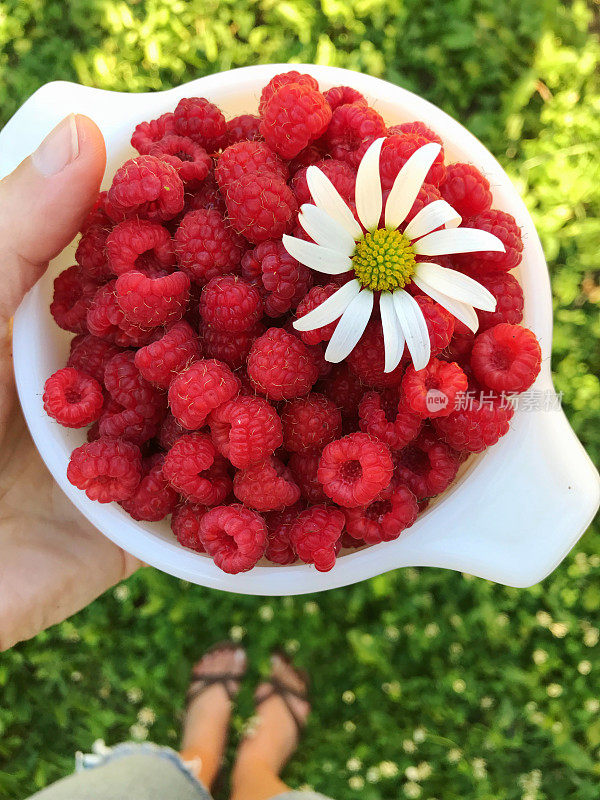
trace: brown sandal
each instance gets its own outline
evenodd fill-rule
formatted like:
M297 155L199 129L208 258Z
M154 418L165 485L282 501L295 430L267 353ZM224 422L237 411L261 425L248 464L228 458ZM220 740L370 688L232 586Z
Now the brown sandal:
M277 650L272 653L272 657L279 657L287 666L291 668L297 677L301 680L304 685L304 690L298 690L291 687L279 678L271 677L262 684L267 685L271 688L263 696L255 700L255 707L257 708L266 701L274 696L280 697L287 709L296 727L299 740L306 725L306 719L303 719L298 715L290 701L291 696L309 703L309 689L310 679L307 672L295 666L290 658L282 650Z
M222 684L230 700L233 701L238 691L231 692L228 685L230 682L241 683L246 671L246 665L241 672L234 672L216 673L205 675L196 668L192 672L192 679L186 695L186 708L198 697L213 685ZM206 651L205 656L211 654L219 652L234 651L242 650L239 644L227 640L217 643Z

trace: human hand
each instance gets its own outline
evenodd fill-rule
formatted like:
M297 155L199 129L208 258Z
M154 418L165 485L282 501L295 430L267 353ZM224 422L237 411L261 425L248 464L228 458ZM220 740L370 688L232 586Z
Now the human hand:
M11 345L11 319L25 293L40 278L50 261L73 239L97 195L105 167L105 145L98 128L87 116L69 115L49 135L34 154L23 161L16 170L0 182L0 616L0 651L74 614L115 583L131 574L141 563L102 535L79 513L54 482L32 442L19 407L14 384Z

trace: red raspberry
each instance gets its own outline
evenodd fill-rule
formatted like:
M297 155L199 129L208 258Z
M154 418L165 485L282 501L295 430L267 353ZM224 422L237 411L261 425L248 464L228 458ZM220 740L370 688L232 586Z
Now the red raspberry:
M264 554L267 538L266 524L260 515L238 504L231 504L211 509L202 517L199 527L199 537L207 553L212 556L216 565L226 573L235 574L252 569Z
M233 118L226 123L227 131L227 145L229 146L244 141L253 141L261 139L259 128L261 120L259 116L248 114L244 114Z
M226 121L218 107L204 98L182 98L174 110L175 128L177 134L190 138L202 146L209 152L213 152L221 147L225 139L227 131Z
M311 144L300 152L295 158L290 160L288 164L290 175L295 177L296 173L309 165L316 164L324 159L324 154L322 149L316 144Z
M446 179L441 186L442 197L464 218L474 216L488 210L492 203L492 196L488 180L472 165L464 163L457 163L446 166Z
M313 89L318 90L318 82L310 75L306 74L302 74L294 70L276 75L270 80L262 90L259 105L259 114L263 114L269 101L273 96L282 86L290 84L298 84Z
M172 242L169 232L160 224L138 219L133 219L118 223L106 239L106 250L112 272L118 276L136 269L143 272L154 273L160 270L167 270L175 264Z
M212 507L224 501L231 489L231 484L224 461L217 453L213 443L208 435L196 432L180 437L166 454L163 466L163 475L176 490L191 500Z
M297 210L297 204L293 193L282 179L271 173L252 173L243 175L239 180L227 185L226 202L228 214L234 229L250 241L258 243L270 238L280 238L293 224Z
M456 265L467 270L479 273L502 271L506 272L517 266L521 261L522 257L523 245L520 228L512 215L497 209L491 209L464 221L461 227L474 228L490 232L501 240L505 248L505 252L495 252L487 251L470 254L457 254L452 257Z
M161 424L157 437L157 441L159 446L162 450L167 451L171 448L177 439L189 432L182 427L168 410L167 413Z
M285 249L281 241L267 240L259 244L252 250L247 252L242 259L242 275L255 284L263 296L264 310L269 317L277 317L286 313L295 306L306 293L312 284L312 271L294 259Z
M359 406L360 430L370 435L385 443L392 452L400 450L417 437L422 425L422 418L409 408L406 403L399 399L396 390L388 390L381 392L369 392L364 395Z
M84 230L78 244L75 255L76 262L81 265L83 272L92 280L99 282L106 280L112 275L106 251L106 241L113 223L109 221L98 224L91 224Z
M187 501L183 501L173 510L171 521L171 528L178 542L183 546L200 553L204 553L205 549L200 540L199 535L200 523L204 514L209 510L205 506Z
M242 240L228 225L220 212L213 209L202 209L189 212L185 215L174 236L176 257L180 268L189 275L192 280L202 285L212 278L234 270L238 267L243 251Z
M71 348L67 366L71 367L92 377L102 385L104 381L104 369L110 358L120 352L120 348L108 342L88 334L75 337L71 343Z
M254 342L264 331L263 325L258 324L252 329L235 333L228 333L209 326L203 326L201 332L202 342L206 356L224 362L233 370L239 369L246 363L247 357Z
M358 549L365 546L366 543L360 539L356 539L350 535L347 531L344 531L340 540L341 549Z
M183 209L184 199L183 183L174 167L155 157L147 155L128 160L117 170L108 193L108 210L111 217L118 220L128 217L144 217L151 221L158 221L171 219Z
M102 387L95 379L71 367L67 367L59 370L46 380L44 388L43 401L44 409L48 415L65 427L74 428L84 427L95 421L100 415L103 403Z
M288 467L291 471L295 481L300 489L302 498L311 503L319 503L328 502L328 499L323 490L323 488L317 477L318 469L321 456L321 451L314 451L302 453L292 453L288 462Z
M262 316L262 302L258 290L245 280L234 275L225 275L213 278L203 289L199 306L200 315L205 324L209 325L216 329L231 333L236 333L254 328Z
M112 398L105 402L105 407L98 422L98 434L102 436L114 437L132 442L140 447L147 442L157 434L163 414L163 408L158 408L153 412L149 409L125 408Z
M459 463L451 449L428 430L424 430L419 436L400 453L396 463L396 478L405 485L420 499L433 496L442 493L450 484L456 475ZM451 417L443 417L445 421Z
M184 213L194 210L209 209L215 210L224 216L226 212L225 201L215 180L213 175L209 175L202 183L198 189L194 189L193 193L186 194L185 201Z
M359 403L365 391L365 387L361 384L360 380L348 367L346 363L334 366L332 371L327 380L320 384L322 392L333 401L341 411L344 419L355 417L357 416Z
M92 207L89 211L81 224L80 231L83 235L91 226L111 227L111 219L106 215L105 207L107 192L103 191L98 193L95 201Z
M310 143L320 137L325 131L331 119L332 111L325 98L318 90L308 86L294 83L283 86L276 91L269 100L264 110L260 131L269 146L280 155L288 159L293 158Z
M322 159L315 164L330 180L342 198L348 202L354 199L356 172L350 165L343 161L334 159ZM312 203L313 199L308 186L306 175L308 166L296 172L291 185L299 206L305 203Z
M391 188L399 172L411 155L428 142L426 138L418 134L394 134L386 138L381 151L380 162L380 170L382 189L391 189ZM445 177L444 152L442 147L426 177L425 182L437 187L441 184ZM360 150L361 158L370 143L365 143Z
M142 475L141 453L138 447L130 442L110 437L102 437L93 442L84 444L72 452L67 470L67 477L71 484L84 491L89 499L103 503L126 500L133 495Z
M142 122L137 125L131 138L131 145L142 155L148 154L153 145L165 137L175 133L175 121L173 113L169 112L164 114L157 119L146 122Z
M270 399L275 400L293 399L307 394L318 378L318 371L314 358L299 339L280 328L270 328L254 342L247 361L247 373L255 388Z
M370 505L365 508L354 508L345 510L346 528L351 537L369 544L374 544L384 541L391 541L397 539L401 533L415 522L418 514L418 505L414 494L405 486L399 485L384 493L385 497L376 500Z
M337 552L337 546L343 531L345 520L343 512L330 506L321 505L312 507L301 513L294 524L290 527L289 537L296 552L303 562L315 565L316 569L321 572L326 572L331 570L335 564Z
M470 356L475 336L470 330L467 334L457 333L454 334L450 343L439 356L445 360L457 362L464 368L470 364Z
M435 356L448 346L452 338L455 326L455 319L451 313L429 297L424 295L417 295L415 299L424 315L429 334L431 351L431 355Z
M346 507L364 506L373 501L380 492L389 485L393 472L393 465L388 446L364 433L353 433L330 443L324 448L318 471L318 479L322 483L325 493L338 505Z
M333 402L321 394L311 393L305 397L294 400L285 406L281 418L283 424L284 446L289 452L305 452L315 449L320 449L340 435L342 426L341 414Z
M264 142L254 141L244 141L227 147L219 157L215 171L216 180L222 192L226 192L228 185L240 178L245 174L260 172L274 174L284 181L288 179L288 169L278 156Z
M264 399L250 396L239 396L219 406L212 412L209 418L212 439L219 452L228 459L237 469L243 469L262 462L282 444L283 438L281 421L275 409Z
M163 332L160 338L141 348L135 354L135 365L146 380L164 389L168 389L171 381L178 373L185 369L194 361L201 357L201 348L197 337L190 325L184 321L179 321Z
M518 324L522 319L523 315L524 299L522 288L514 276L510 273L498 272L491 272L473 276L493 294L497 301L496 310L492 312L476 310L479 321L479 331L483 332L500 323Z
M266 514L266 519L268 536L265 556L269 561L282 565L287 565L293 563L297 560L297 556L288 536L292 527L303 507L298 503L293 506L277 511Z
M468 380L466 375L457 363L446 362L433 357L424 369L416 371L412 364L408 366L402 381L402 393L410 409L424 418L434 418L448 415L454 410L458 396L466 392L468 388Z
M175 322L183 316L189 299L190 279L184 272L178 271L165 275L152 277L135 270L119 276L116 281L115 290L117 301L128 321L133 324L147 329Z
M271 511L295 504L300 498L300 490L294 481L290 470L278 459L272 456L262 462L237 472L233 482L233 490L236 497L244 504L259 511Z
M384 373L384 348L382 327L380 322L371 321L368 325L360 340L347 359L347 363L354 374L366 385L373 388L383 388L400 385L406 361L406 350L402 362L390 373Z
M143 378L134 362L135 356L134 352L126 351L114 355L106 364L104 375L104 386L113 399L123 407L136 409L147 417L151 416L162 403L162 393Z
M367 101L361 93L349 86L336 86L324 92L324 96L333 111L340 106L354 103L367 105Z
M79 265L74 265L61 272L54 281L54 289L53 300L50 306L50 311L57 325L65 330L77 333L87 333L87 313L98 290L98 283L87 275Z
M433 142L443 144L442 139L431 129L421 121L414 121L412 122L407 122L392 126L388 130L389 135L403 134L419 135L429 142Z
M143 465L143 475L133 495L127 499L121 502L122 507L134 520L153 521L160 521L174 510L178 500L178 494L167 482L163 475L162 469L165 456L158 454L144 460Z
M181 179L185 184L191 183L196 184L204 180L208 175L212 166L212 160L204 148L189 138L175 135L169 135L157 142L151 149L149 154L169 163L175 168Z
M90 333L100 338L113 342L122 347L138 347L148 343L152 336L152 331L148 329L143 329L127 320L117 301L115 290L116 281L113 280L98 289L87 312L87 325Z
M228 366L216 360L198 360L172 380L169 389L169 405L174 416L184 427L190 430L194 430L203 426L209 413L216 408L236 395L240 387L240 382L233 374Z
M366 140L370 143L375 139L386 135L386 125L380 114L372 108L360 102L341 105L333 111L333 115L325 136L329 149L330 154L333 158L345 161L356 169L360 162L359 149Z
M433 420L436 431L444 441L456 450L472 452L481 452L498 441L509 429L509 423L515 411L509 403L504 402L501 398L482 394L476 398L470 398L458 409L448 416Z
M471 355L471 365L476 378L482 385L496 392L515 393L523 392L532 385L540 370L541 360L541 348L533 332L521 326L501 323L478 335L475 340Z
M296 318L299 319L304 316L317 307L339 290L339 285L332 283L322 286L314 286L300 302L296 309ZM337 320L325 326L308 331L299 331L298 334L304 343L308 345L315 345L320 343L329 341L335 330L338 321Z

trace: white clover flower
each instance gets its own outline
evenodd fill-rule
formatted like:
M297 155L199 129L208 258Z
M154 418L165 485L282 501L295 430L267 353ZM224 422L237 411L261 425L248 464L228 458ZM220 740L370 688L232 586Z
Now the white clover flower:
M561 685L554 683L552 683L547 686L547 693L550 697L554 698L558 697L562 694L563 690Z
M362 763L360 759L355 757L351 757L346 763L346 767L348 771L353 772L358 772L362 767Z
M421 743L425 741L427 734L426 728L419 727L414 730L413 735L413 739L415 743Z
M309 601L304 604L304 610L306 614L313 615L319 612L319 607L317 603L313 601Z
M461 760L462 756L462 751L458 748L453 748L448 751L447 756L448 761L453 764L457 763Z
M427 762L420 762L417 767L418 777L420 781L427 780L431 776L432 772L431 765Z
M127 692L127 699L132 703L137 703L141 701L143 694L141 689L137 687L131 687Z
M588 698L585 702L584 707L587 712L592 714L596 714L600 709L600 701L596 698Z
M136 723L131 726L129 730L131 735L133 739L139 740L143 740L147 738L148 734L147 728L140 724Z
M592 668L592 663L588 660L584 660L579 663L577 668L580 674L584 675L588 675Z
M378 767L372 766L367 770L366 774L366 778L367 782L372 783L376 783L380 781L381 775Z
M351 704L355 702L355 694L351 690L347 690L343 692L342 697L342 701L347 704Z
M130 593L129 587L125 584L120 584L114 589L113 594L116 599L121 602L125 601L129 597Z
M464 692L466 688L466 684L464 680L462 679L455 679L452 685L453 690L457 693L462 693Z
M403 788L406 796L412 800L420 797L422 790L420 786L414 782L410 781L405 783Z
M82 680L83 676L81 672L77 670L76 670L72 672L70 677L73 682L79 682Z
M600 631L596 628L590 627L585 631L584 636L584 644L588 647L594 647L598 643L600 636Z
M411 739L406 739L402 741L402 746L405 752L409 754L416 752L417 748L415 743Z
M416 781L415 782L419 780L419 772L416 766L410 764L405 770L404 774L408 781L412 781Z
M140 709L137 716L139 723L147 727L151 725L155 722L156 717L155 713L150 707L145 707Z
M566 623L556 622L550 625L550 630L553 635L557 638L564 638L569 631L569 627Z
M344 731L348 733L352 733L356 730L356 726L354 722L350 720L348 720L343 723L343 727Z
M345 359L360 340L372 314L377 292L384 340L385 372L391 372L400 362L406 345L416 370L424 368L430 359L430 341L425 318L415 298L403 288L412 283L475 332L479 328L475 309L494 311L497 305L494 296L478 282L460 272L417 258L486 251L504 252L504 245L497 237L485 231L460 227L461 217L445 200L435 200L421 209L401 232L399 228L405 221L431 166L441 149L438 143L427 143L414 152L398 173L384 207L379 170L380 154L385 138L373 142L362 158L356 175L355 202L360 224L328 178L314 165L308 167L306 177L314 204L302 204L298 221L313 242L285 235L281 241L289 254L313 270L330 275L353 273L354 277L320 305L293 323L295 330L310 331L339 320L325 352L326 361L338 363ZM385 227L379 227L383 210Z
M358 775L354 775L349 778L348 783L351 789L358 790L362 789L364 786L364 779Z
M552 622L552 618L551 615L544 611L541 610L536 613L536 618L539 624L544 627L549 627Z
M533 660L536 665L541 665L545 663L548 659L548 653L542 649L536 649L532 655Z
M493 697L488 696L483 696L480 701L480 707L484 710L490 709L494 706L495 702Z
M399 771L397 766L394 762L388 761L382 761L379 765L379 772L383 778L391 778L396 777ZM405 740L403 743L403 747L407 743L414 747L414 743L409 740Z
M440 629L437 623L433 622L426 625L424 632L426 638L433 638L440 633Z
M472 761L473 774L476 780L483 780L487 775L486 761L482 758L474 758Z
M259 608L258 613L261 620L268 622L272 620L274 616L274 611L272 607L268 605L264 605Z

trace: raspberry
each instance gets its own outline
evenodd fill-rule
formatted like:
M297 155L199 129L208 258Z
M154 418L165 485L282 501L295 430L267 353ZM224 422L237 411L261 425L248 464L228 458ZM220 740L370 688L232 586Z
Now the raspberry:
M219 406L212 412L209 418L212 439L219 452L228 459L237 469L244 469L263 461L282 445L283 437L281 420L273 407L265 399L248 396L239 396Z
M181 269L188 274L191 279L201 285L214 277L235 270L239 265L243 250L242 241L228 225L220 212L214 209L200 209L186 214L177 229L174 238L177 261Z
M79 265L74 265L61 272L54 281L54 290L53 299L50 307L50 311L55 321L62 329L76 333L87 333L87 314L99 285L87 275Z
M349 418L356 417L359 403L363 395L365 390L360 381L352 371L348 368L347 364L343 363L334 367L327 381L323 383L321 389L326 396L330 398L341 411L344 418Z
M301 513L289 531L289 538L300 559L306 563L314 564L318 571L325 572L332 570L336 560L337 545L341 537L345 522L344 513L338 509L329 506L321 505L312 507Z
M293 506L285 508L279 511L270 512L266 515L266 519L268 536L265 557L273 563L284 565L293 563L297 560L297 556L288 536L292 527L303 507L298 503Z
M393 472L393 465L388 446L364 433L353 433L330 443L324 448L318 471L318 479L322 483L325 493L338 505L346 507L364 506L373 501L380 492L389 485Z
M317 476L321 454L320 450L301 453L292 453L288 462L288 466L293 476L296 483L300 489L302 498L311 503L320 503L329 501Z
M386 135L386 125L380 114L372 108L360 102L341 105L333 111L332 117L325 136L332 157L347 162L356 169L360 162L359 149L365 141L371 142L375 139Z
M406 403L399 399L395 390L387 390L383 392L369 392L364 395L359 406L359 422L361 431L374 437L386 444L392 452L400 450L417 437L422 425L422 418L409 408Z
M270 399L275 400L293 399L307 394L317 379L318 373L314 358L299 339L280 328L270 328L254 342L247 361L247 374L255 388Z
M167 451L172 447L176 440L189 432L180 425L178 421L173 416L170 411L167 411L157 435L157 441L158 445L162 450Z
M72 452L67 470L67 477L71 484L84 491L89 499L104 503L125 500L132 496L141 478L142 470L140 449L132 443L111 437L101 437L94 442L83 444Z
M290 160L288 164L290 175L294 177L298 171L312 164L316 164L324 159L324 153L316 143L314 143L305 148L294 158Z
M211 509L204 514L199 524L199 537L207 553L213 558L216 565L226 573L235 574L252 569L264 554L267 538L266 524L260 515L238 504L232 504Z
M78 244L75 255L76 262L81 265L84 274L94 281L101 282L110 277L111 271L107 256L105 245L113 223L109 222L98 224L91 224L84 230Z
M271 173L286 181L288 177L288 172L287 168L278 156L264 142L254 141L244 141L227 147L219 157L215 171L216 180L222 192L226 191L229 184L239 179L245 174L261 172Z
M227 145L229 146L244 141L252 141L259 140L261 137L259 129L260 125L260 117L252 114L244 114L233 118L226 123L227 133Z
M133 443L140 447L157 434L162 417L162 409L158 408L153 412L148 409L125 408L113 399L109 399L106 404L98 423L98 434L102 436L116 437Z
M293 70L288 72L275 75L266 85L262 90L259 105L259 114L263 114L268 103L274 95L282 86L290 84L298 84L318 91L318 83L315 78L307 74L302 74L297 71Z
M324 96L333 111L340 106L354 103L367 105L367 101L361 93L349 86L336 86L324 92Z
M493 294L497 301L496 310L492 312L476 310L479 321L479 331L483 332L500 323L518 324L522 319L523 315L524 299L522 288L514 276L510 273L498 272L493 272L474 277Z
M264 108L260 131L269 146L280 155L288 159L293 158L311 142L317 139L325 132L332 116L331 108L324 97L317 89L302 84L292 83L281 87L272 95Z
M130 351L115 354L106 364L104 375L104 381L105 387L113 399L123 407L137 410L146 417L151 417L162 404L162 395L159 390L143 378L134 362L135 354Z
M238 391L240 387L240 382L226 365L216 360L198 360L172 380L169 389L169 405L174 416L185 428L192 430L202 427L208 415L211 411L232 398Z
M442 139L432 130L421 121L415 121L411 122L406 122L388 128L388 134L393 135L397 134L401 135L406 134L418 135L425 139L429 142L433 142L443 144Z
M296 311L296 318L300 319L333 295L340 287L335 284L331 283L324 286L314 286L302 300L298 305ZM334 332L337 325L337 319L335 321L322 327L308 331L299 331L298 334L304 343L308 345L314 345L324 342L329 341Z
M168 135L152 146L149 154L169 163L175 168L182 181L186 184L192 183L196 184L204 180L208 175L212 166L212 161L204 148L189 138L175 135Z
M108 209L111 217L118 220L127 217L144 217L151 221L158 221L171 219L183 209L184 199L183 183L174 167L155 157L147 155L128 160L117 170L108 193Z
M328 177L342 198L346 201L350 201L354 199L356 172L350 165L343 161L334 159L322 159L314 164ZM308 186L306 175L308 167L304 167L295 173L291 186L299 205L314 202Z
M396 478L410 489L418 499L434 496L442 492L450 485L456 474L459 463L450 448L429 431L424 430L415 441L408 445L399 455L396 465ZM443 417L445 421L451 417Z
M276 175L269 173L252 173L243 175L239 180L227 185L226 202L228 214L234 229L250 241L258 243L269 238L279 238L292 226L297 210L297 205L294 195L285 182Z
M418 514L418 505L414 494L405 486L399 485L385 493L385 498L380 498L365 508L346 509L345 513L347 533L352 537L370 544L374 544L384 541L391 541L397 539L401 533L415 522Z
M95 379L71 367L67 367L59 370L46 380L44 388L43 401L44 409L48 415L65 427L74 428L84 427L95 421L100 415L103 403L102 387Z
M160 224L132 218L116 225L106 239L106 251L108 256L110 268L114 274L119 275L135 270L151 273L161 270L169 269L175 262L171 237L168 231Z
M98 226L107 228L111 228L111 219L106 215L105 207L107 191L99 192L93 205L81 224L80 231L83 235L93 226Z
M294 400L285 406L281 416L283 426L284 446L289 452L304 452L315 449L320 449L340 435L342 424L341 414L333 402L321 394L311 393L305 397Z
M236 333L254 328L262 316L262 302L258 290L245 280L234 275L226 275L212 278L202 291L199 307L200 315L205 324L209 325L216 329L231 333Z
M457 397L467 391L468 387L467 376L457 363L446 362L433 357L423 369L417 371L412 364L408 366L402 380L402 393L410 409L424 418L433 418L449 415L455 408Z
M464 218L474 216L488 210L492 203L492 196L488 180L482 175L476 167L465 163L456 163L446 167L446 177L441 187L442 197Z
M286 251L281 241L266 240L257 245L252 251L248 251L242 258L242 273L247 279L256 284L263 297L264 311L269 317L278 317L292 309L306 293L312 284L312 274L310 269L301 264Z
M105 339L123 347L141 346L147 343L153 335L151 330L141 328L127 320L117 301L115 290L116 281L113 280L98 289L87 312L87 325L90 333L100 338Z
M424 295L418 295L414 298L422 311L427 325L430 341L431 355L435 356L447 347L451 341L455 326L455 319L451 313L429 297Z
M500 239L504 245L506 252L498 252L484 251L472 254L457 254L452 257L456 265L466 270L481 273L499 271L507 272L517 266L521 261L522 257L523 245L520 228L512 215L496 209L491 209L464 221L461 227L480 229L491 233Z
M173 113L169 112L164 114L158 118L147 122L143 122L137 125L131 138L131 145L142 155L149 154L150 150L155 143L166 137L175 133L175 121Z
M465 334L461 334L455 333L452 338L449 344L439 356L448 361L454 361L460 364L463 368L470 363L470 356L475 336L470 330Z
M390 189L401 169L413 153L429 142L426 138L416 133L414 134L394 134L386 138L381 151L380 162L380 170L382 189ZM443 147L426 176L425 183L438 187L445 178L444 152ZM360 150L361 158L370 143L365 143Z
M104 369L110 358L120 352L120 348L104 340L88 334L76 337L72 340L70 354L67 362L67 366L89 375L102 385L104 381Z
M277 510L295 504L300 498L300 490L294 481L290 470L278 459L272 456L262 462L237 472L233 482L233 490L236 497L244 504L259 511L266 511Z
M204 505L193 503L188 501L184 501L177 506L173 511L171 521L171 528L178 542L183 546L201 553L205 553L205 549L200 540L199 535L200 522L208 509Z
M478 335L475 340L471 355L471 365L476 378L483 385L496 392L515 393L523 392L532 385L540 370L541 360L541 348L533 332L521 326L501 323Z
M182 317L186 309L189 296L190 278L183 272L177 271L167 275L152 277L138 271L132 271L118 276L115 286L117 301L126 318L130 323L146 328L150 328L175 322Z
M398 385L401 381L404 370L405 359L390 373L384 373L384 353L383 334L381 323L372 321L368 325L360 340L348 357L347 362L353 373L366 385L373 388L384 388Z
M134 361L142 376L148 381L166 390L174 377L201 356L201 348L197 337L190 325L184 321L179 321L163 332L160 338L141 348L135 354Z
M179 492L191 500L209 506L217 505L223 501L231 489L231 483L223 459L217 455L214 445L208 435L196 432L187 434L177 439L165 456L163 467L163 474L167 481Z
M508 432L510 419L515 411L509 403L504 403L501 398L492 396L483 395L471 400L448 416L433 420L436 431L444 441L456 450L472 452L480 452L494 444L504 435Z
M219 149L225 140L227 129L225 118L219 109L205 98L182 98L174 110L175 129L177 134L190 138L202 146L209 152L213 152Z
M225 202L213 175L209 175L202 183L200 187L190 194L186 194L185 199L186 203L184 209L184 213L193 210L210 209L218 211L223 216L226 211Z
M142 467L143 471L142 477L132 496L121 502L122 507L134 520L158 521L164 518L174 510L178 500L177 492L169 485L163 475L162 469L164 461L164 456L158 454L144 460Z
M238 369L244 365L253 343L265 330L260 324L249 330L233 333L229 333L204 325L201 332L203 345L206 356L224 362L233 370Z

